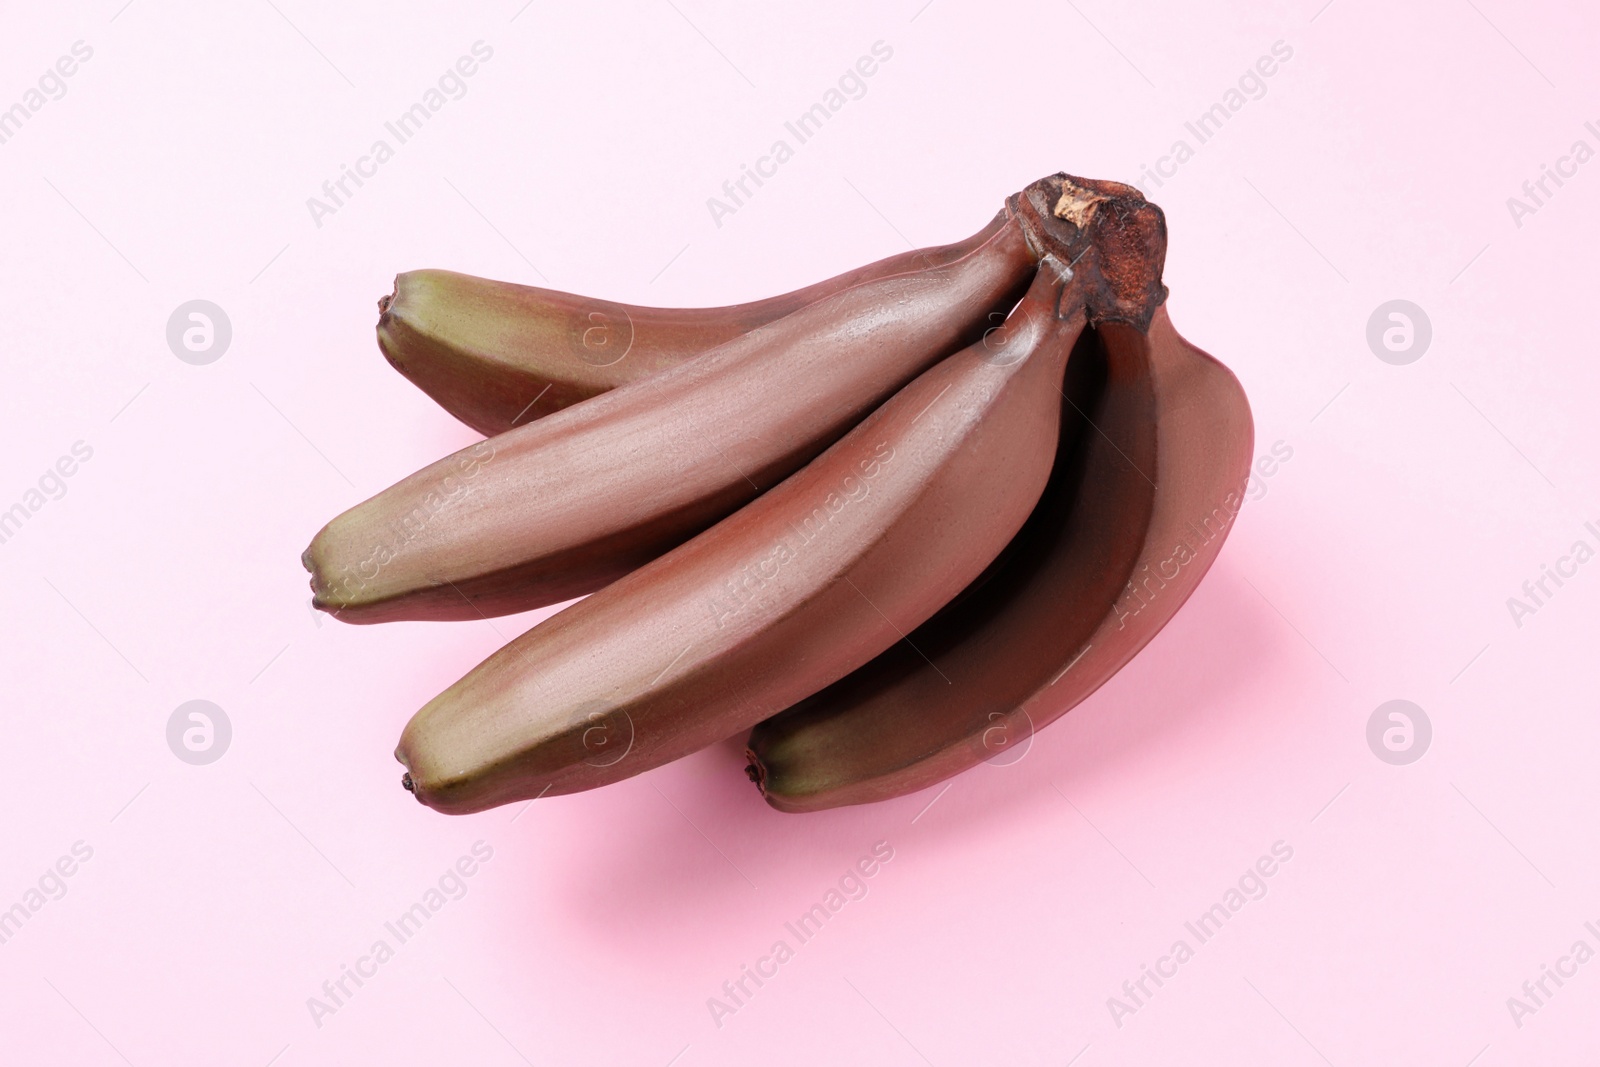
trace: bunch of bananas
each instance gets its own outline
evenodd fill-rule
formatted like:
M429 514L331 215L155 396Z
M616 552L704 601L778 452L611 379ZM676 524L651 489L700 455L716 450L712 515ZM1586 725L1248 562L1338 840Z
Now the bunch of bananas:
M1185 601L1215 557L1243 498L1254 432L1247 402L1233 374L1175 333L1164 307L1165 218L1131 186L1055 174L1013 195L989 225L963 241L891 257L790 294L715 310L641 308L440 271L404 273L380 304L379 345L393 366L487 439L418 472L329 522L303 555L318 607L346 621L475 619L538 608L588 594L503 647L412 717L396 750L413 796L438 811L458 813L615 782L750 729L748 774L775 809L802 812L905 795L1000 754L1089 695L1143 647Z

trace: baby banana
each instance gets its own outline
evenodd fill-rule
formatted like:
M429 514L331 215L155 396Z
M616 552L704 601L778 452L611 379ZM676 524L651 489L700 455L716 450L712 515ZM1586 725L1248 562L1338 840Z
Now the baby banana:
M1028 292L1001 329L925 371L804 468L704 533L524 633L418 712L404 730L396 755L407 768L405 783L422 803L447 813L467 813L525 798L575 792L626 778L730 736L843 676L900 640L977 577L1022 526L1048 480L1056 449L1063 368L1086 319L1078 274L1047 255Z
M1091 694L1139 651L1171 619L1215 559L1241 502L1254 436L1248 403L1236 379L1225 367L1178 336L1162 306L1143 325L1135 317L1102 319L1086 332L1071 362L1060 454L1042 499L1022 530L980 581L909 637L862 668L753 729L749 740L749 773L773 808L797 813L885 799L925 788L985 760L1021 758L1012 749Z
M469 619L529 610L595 591L713 524L812 459L898 388L981 330L989 310L1025 288L1042 248L1069 247L1075 231L1059 220L1009 217L971 252L942 265L870 280L833 294L687 361L440 460L336 518L320 531L304 554L317 606L353 623L403 619Z
M866 281L947 265L970 254L995 235L1008 218L1004 210L982 231L955 243L898 254L790 293L739 305L692 309L641 307L439 270L418 270L397 275L393 293L379 300L378 345L389 362L451 414L488 437L627 383L664 370L821 299Z

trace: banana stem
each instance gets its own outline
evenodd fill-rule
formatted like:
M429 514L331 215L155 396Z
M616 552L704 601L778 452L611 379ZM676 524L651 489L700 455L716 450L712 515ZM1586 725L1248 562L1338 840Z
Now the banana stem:
M1166 248L1166 224L1161 208L1148 202L1136 188L1121 183L1057 173L1035 182L1008 199L1008 207L1019 218L1038 259L1050 252L1073 269L1084 285L1084 304L1091 325L1122 321L1144 332L1168 293L1161 280Z

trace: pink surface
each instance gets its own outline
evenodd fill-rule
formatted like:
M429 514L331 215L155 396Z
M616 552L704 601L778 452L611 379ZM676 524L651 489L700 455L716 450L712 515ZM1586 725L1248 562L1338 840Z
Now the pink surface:
M1594 618L1600 594L1596 363L1588 327L1600 187L1595 20L1572 5L1306 3L804 4L777 15L708 0L619 5L324 5L110 0L13 12L0 39L0 108L37 104L0 145L5 428L0 503L28 513L0 546L7 626L6 809L0 909L21 905L0 951L0 1047L8 1064L405 1064L1582 1064L1600 1060L1600 883ZM1255 407L1258 453L1292 452L1262 480L1209 579L1147 652L1007 767L982 767L937 790L872 807L795 818L762 805L731 743L602 791L452 820L409 801L390 751L410 712L534 619L351 628L312 614L298 554L326 518L473 438L385 365L373 345L374 304L398 270L438 266L642 303L705 305L780 292L905 248L972 233L1012 190L1052 170L1130 180L1161 166L1173 321L1238 373ZM168 349L168 316L194 298L215 302L233 326L221 359L191 366ZM191 699L222 707L233 734L221 759L192 766L168 748L168 718ZM1423 708L1433 735L1421 760L1393 766L1368 746L1368 718L1396 698ZM1396 298L1424 309L1433 337L1420 359L1397 366L1368 347L1368 318ZM492 52L404 145L385 130L480 41ZM804 145L785 130L879 42L884 58ZM805 942L788 928L874 849L892 856ZM315 219L306 202L383 137L394 150L341 205ZM794 151L732 212L707 207L782 137ZM387 926L420 902L430 917L403 942ZM1228 116L1203 143L1187 126L1217 103ZM1229 918L1204 942L1189 925L1218 903Z

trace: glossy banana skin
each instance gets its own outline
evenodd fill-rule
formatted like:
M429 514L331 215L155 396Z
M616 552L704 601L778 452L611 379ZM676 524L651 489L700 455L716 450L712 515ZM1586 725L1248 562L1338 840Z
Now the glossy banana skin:
M1182 605L1216 557L1242 501L1254 439L1249 407L1239 383L1225 367L1177 335L1163 306L1144 331L1129 323L1106 323L1085 335L1072 361L1060 455L1040 504L1002 558L962 598L872 663L754 728L749 743L750 773L773 808L801 812L889 799L925 788L988 759L1007 761L1013 748L1090 695L1145 646Z
M487 437L523 425L614 388L656 374L828 296L864 282L954 263L985 243L1006 223L1004 210L981 231L959 242L898 254L790 293L739 305L691 309L642 307L440 270L418 270L396 276L394 293L379 301L378 344L390 363L449 412Z
M1011 216L968 254L942 265L870 280L834 293L697 357L442 459L332 521L304 553L317 606L351 623L410 619L472 619L528 610L574 598L603 587L715 523L811 460L894 391L981 331L990 308L1015 298L1031 277L1049 224Z
M417 799L443 812L464 814L521 799L580 791L629 777L729 736L861 666L930 616L982 572L1021 527L1044 488L1056 453L1061 374L1086 317L1079 302L1057 302L1067 273L1050 257L1004 329L925 371L806 467L703 534L531 629L421 710L406 728L397 751Z

